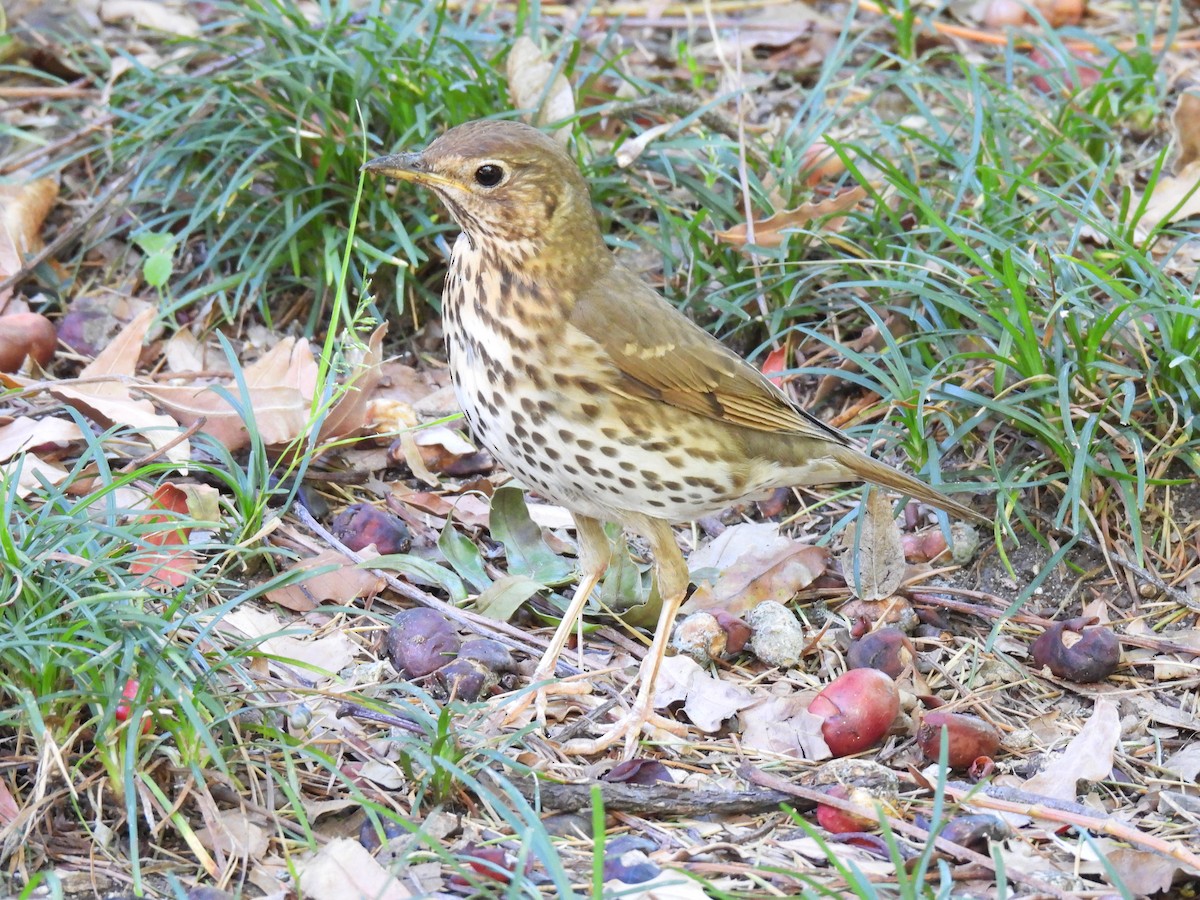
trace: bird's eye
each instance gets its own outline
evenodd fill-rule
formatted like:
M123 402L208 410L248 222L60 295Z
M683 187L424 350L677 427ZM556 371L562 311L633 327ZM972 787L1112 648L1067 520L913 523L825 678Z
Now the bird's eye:
M500 166L492 164L486 164L479 167L475 173L475 179L478 184L484 187L493 187L500 183L504 176L504 171Z

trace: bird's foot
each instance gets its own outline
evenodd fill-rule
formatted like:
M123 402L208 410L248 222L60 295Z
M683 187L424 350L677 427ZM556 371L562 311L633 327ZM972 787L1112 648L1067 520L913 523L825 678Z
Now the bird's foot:
M527 691L520 696L507 695L501 699L493 715L494 723L501 726L511 726L521 720L530 706L534 706L536 722L545 727L549 697L553 696L570 697L585 696L591 692L591 686L584 681L566 680L551 680L552 673L535 672L531 680L531 684L546 682L533 691Z
M652 742L676 742L687 734L687 727L681 723L656 713L652 709L635 707L618 720L610 729L596 739L573 739L562 745L562 751L568 755L587 756L599 754L623 739L624 743L623 759L631 759L644 731Z

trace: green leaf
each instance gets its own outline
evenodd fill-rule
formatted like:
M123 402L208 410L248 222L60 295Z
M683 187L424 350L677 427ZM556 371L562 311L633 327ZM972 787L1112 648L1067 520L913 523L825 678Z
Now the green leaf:
M168 232L148 232L136 236L134 240L138 247L151 256L160 255L173 256L176 243L174 235Z
M452 519L448 519L438 539L438 547L451 566L468 584L478 592L487 589L493 582L486 572L484 561L475 543L455 528Z
M371 568L389 570L400 572L420 582L439 586L446 590L453 601L460 602L466 599L468 595L465 585L456 574L441 566L428 560L409 554L389 554L366 560L358 565L362 568Z
M478 613L505 622L528 600L545 587L539 582L522 575L506 575L494 582L478 596L475 602L475 608Z
M495 492L491 501L490 528L493 537L505 546L510 574L526 575L546 586L564 585L574 579L575 564L557 556L544 541L540 527L530 518L523 494L519 489L504 486Z
M173 270L172 260L170 256L156 255L150 255L143 263L143 275L147 283L156 288L161 288L166 284Z

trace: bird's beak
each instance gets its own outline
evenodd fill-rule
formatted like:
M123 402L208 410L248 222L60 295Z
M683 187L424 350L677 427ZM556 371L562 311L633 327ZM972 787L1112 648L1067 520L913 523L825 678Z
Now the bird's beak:
M418 152L409 152L380 157L369 161L362 166L364 172L377 173L407 181L430 186L442 185L456 187L457 183L429 171L422 154Z

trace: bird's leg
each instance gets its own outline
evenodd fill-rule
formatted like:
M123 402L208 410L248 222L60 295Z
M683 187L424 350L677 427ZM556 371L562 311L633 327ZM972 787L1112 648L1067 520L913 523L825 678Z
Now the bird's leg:
M666 651L677 612L685 597L689 578L687 567L670 525L663 520L641 517L629 523L648 539L655 564L655 574L663 604L652 641L639 670L639 688L633 707L609 730L595 740L572 740L563 746L563 752L576 755L593 755L624 739L624 759L632 756L643 730L659 729L675 736L686 735L686 726L655 713L653 708L654 686Z
M576 514L574 516L578 538L580 577L570 603L532 677L533 685L553 678L560 655L580 619L583 608L592 592L601 579L608 565L611 553L611 546L599 520ZM551 694L576 695L589 693L589 686L576 682L553 682L537 687L536 693L527 693L514 702L505 706L503 724L510 724L535 700L538 722L545 723L547 696Z

